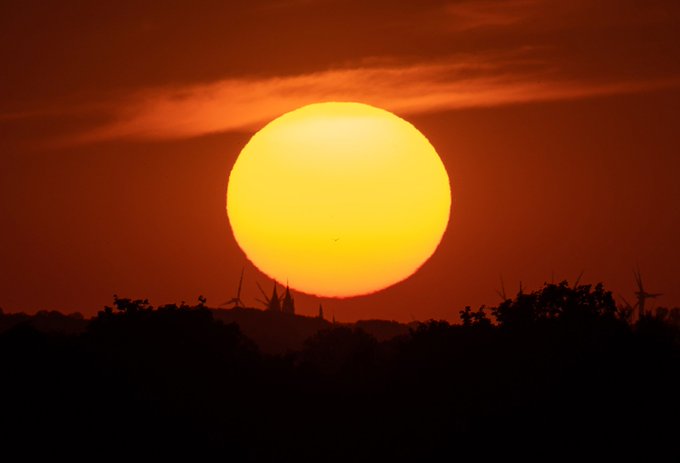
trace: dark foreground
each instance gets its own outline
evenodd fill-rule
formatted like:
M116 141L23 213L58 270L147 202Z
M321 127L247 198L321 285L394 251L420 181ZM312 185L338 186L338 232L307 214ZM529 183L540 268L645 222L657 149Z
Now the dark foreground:
M433 321L411 329L409 333L383 342L355 327L328 326L307 340L299 351L279 355L265 354L234 324L222 323L204 306L151 308L126 300L84 325L83 333L47 333L23 322L0 334L1 394L0 453L19 451L23 461L38 456L101 459L186 457L194 461L452 461L465 457L514 456L551 461L571 456L584 461L641 455L645 460L679 461L680 333L672 321L649 315L632 324L601 287L580 286L573 289L562 283L510 300L489 311L463 312L463 326Z

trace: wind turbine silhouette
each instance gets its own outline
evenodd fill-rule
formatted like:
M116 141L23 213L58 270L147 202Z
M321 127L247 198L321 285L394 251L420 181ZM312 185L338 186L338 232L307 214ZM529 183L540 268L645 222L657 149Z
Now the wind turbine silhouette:
M653 299L658 297L662 295L662 293L649 293L645 291L640 271L639 266L636 267L638 268L634 270L634 274L638 289L635 293L637 301L633 309L636 307L638 308L638 318L642 318L643 315L645 315L645 307L647 299Z
M242 268L236 297L233 298L220 305L222 306L232 304L233 304L232 308L240 308L244 307L243 301L240 298L242 287L244 272L244 268Z

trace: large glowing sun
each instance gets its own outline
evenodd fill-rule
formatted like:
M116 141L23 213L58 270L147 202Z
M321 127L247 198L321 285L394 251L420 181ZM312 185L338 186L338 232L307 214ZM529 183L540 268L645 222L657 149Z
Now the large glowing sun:
M329 102L309 105L285 114L271 122L254 135L241 152L230 174L227 195L227 212L236 241L255 266L272 278L302 292L331 297L347 297L375 292L401 281L413 274L435 251L448 224L451 201L449 179L443 163L431 144L413 125L391 113L365 104L342 102Z

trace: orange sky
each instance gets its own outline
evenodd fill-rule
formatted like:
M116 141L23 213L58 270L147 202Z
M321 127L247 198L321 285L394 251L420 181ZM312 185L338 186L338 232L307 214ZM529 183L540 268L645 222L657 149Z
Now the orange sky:
M281 113L314 101L354 100L385 107L413 123L431 140L447 167L452 184L453 206L450 226L435 256L411 279L375 295L347 300L323 300L326 312L341 320L454 318L464 305L494 304L501 274L510 292L521 282L533 289L552 278L573 280L583 269L585 282L604 281L608 287L632 300L634 266L639 263L649 290L665 293L657 304L680 305L680 116L680 4L673 0L443 1L401 2L383 1L292 0L263 2L118 2L107 4L87 2L4 2L0 10L0 254L0 305L5 311L55 309L93 314L113 296L149 297L153 302L192 301L203 293L213 306L233 296L242 265L246 265L244 301L255 306L256 281L267 282L245 259L230 233L224 202L228 172L253 131ZM319 299L297 294L298 312L315 314Z

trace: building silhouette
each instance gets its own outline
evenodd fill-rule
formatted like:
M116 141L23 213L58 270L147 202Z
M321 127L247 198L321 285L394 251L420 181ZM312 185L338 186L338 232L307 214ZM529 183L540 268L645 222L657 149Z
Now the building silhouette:
M274 283L272 294L268 301L267 300L268 304L267 310L276 312L280 312L281 310L281 304L277 291L276 283Z
M289 286L287 284L283 298L280 298L277 291L277 283L274 282L272 293L270 297L268 297L258 282L257 285L264 299L256 299L264 305L267 311L276 312L282 312L288 314L295 315L295 310L294 299L291 294Z
M282 301L281 308L282 312L293 315L295 312L294 300L290 293L289 287L287 284L284 297Z

